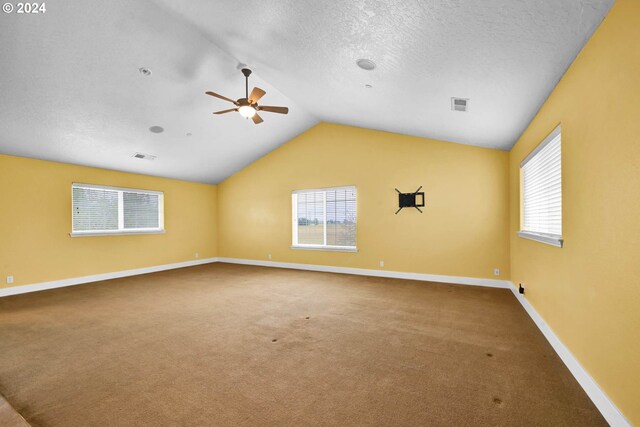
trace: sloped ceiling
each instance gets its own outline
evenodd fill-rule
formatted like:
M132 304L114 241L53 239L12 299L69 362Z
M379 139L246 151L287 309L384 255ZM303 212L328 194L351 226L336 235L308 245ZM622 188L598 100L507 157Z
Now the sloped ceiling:
M266 90L265 104L290 106L289 116L263 113L264 123L256 125L237 114L214 116L212 112L228 108L230 104L204 94L211 89L235 99L244 95L244 77L236 68L236 60L221 49L189 22L155 3L143 1L91 1L66 0L48 3L46 14L38 16L5 15L0 17L0 55L2 59L0 119L0 152L4 153L208 183L216 183L317 123L317 119L262 79L258 70L249 82ZM133 159L136 151L158 156L154 161ZM153 74L146 78L137 70L141 67L149 67ZM151 126L162 126L166 131L156 134L148 131Z
M322 120L499 149L509 150L609 9L614 0L578 0L392 1L321 2L308 0L219 0L93 1L68 0L47 4L47 13L35 16L1 14L0 19L1 101L0 108L0 153L11 154L203 182L216 183ZM265 122L257 126L235 114L214 117L210 112L226 108L225 102L203 95L208 89L236 99L244 93L243 78L236 67L242 61L255 70L250 83L267 91L263 104L290 106L290 115L264 114ZM471 98L469 113L451 111L451 97ZM374 71L363 71L354 64L358 58L369 58L378 65ZM158 156L153 162L131 158L135 151ZM139 67L149 67L154 74L147 78L138 72ZM166 130L158 135L148 131L150 126L161 126Z

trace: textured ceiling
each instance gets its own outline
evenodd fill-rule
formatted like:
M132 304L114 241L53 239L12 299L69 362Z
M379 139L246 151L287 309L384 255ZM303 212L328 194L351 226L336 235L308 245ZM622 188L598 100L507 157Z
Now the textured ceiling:
M263 104L289 106L291 110L288 116L263 113L264 123L256 125L237 114L213 116L211 112L228 108L230 104L203 94L210 89L235 99L244 94L244 77L236 68L236 60L221 50L192 25L159 5L144 1L94 1L67 0L48 3L45 15L33 16L0 14L0 94L0 153L17 155L202 182L216 183L317 123L316 119L255 74L249 82L267 90ZM136 151L156 155L158 159L151 161L131 158ZM151 77L144 77L137 70L142 66L152 69ZM158 135L149 131L150 126L161 126L166 130Z
M511 147L609 9L614 0L377 1L320 2L311 0L219 0L93 1L68 0L47 4L47 13L39 16L0 15L0 92L0 153L19 155L204 182L218 182L321 120L506 150ZM264 114L265 122L258 127L236 115L214 116L210 113L228 105L202 93L209 89L235 99L243 94L243 78L235 68L238 62L248 63L255 71L251 83L268 91L262 103L290 106L290 115ZM469 113L451 112L450 97L471 98ZM371 73L355 67L355 59L370 58L378 65ZM135 151L159 156L155 161L132 159ZM136 70L143 65L152 69L152 77L144 77ZM147 128L156 125L166 128L165 133L153 134Z

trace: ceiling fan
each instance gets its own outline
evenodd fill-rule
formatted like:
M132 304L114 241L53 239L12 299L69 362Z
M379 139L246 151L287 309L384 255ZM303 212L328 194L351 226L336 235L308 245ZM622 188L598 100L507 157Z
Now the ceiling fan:
M255 124L263 123L263 119L258 115L258 111L262 111L283 114L287 114L289 110L288 107L268 106L262 106L257 103L265 94L267 92L255 86L249 95L248 89L248 79L252 71L247 68L243 68L241 71L245 77L245 98L240 98L236 101L211 91L207 91L206 94L232 103L237 107L235 108L214 112L213 114L224 114L230 112L237 111L241 115L247 119L251 118Z

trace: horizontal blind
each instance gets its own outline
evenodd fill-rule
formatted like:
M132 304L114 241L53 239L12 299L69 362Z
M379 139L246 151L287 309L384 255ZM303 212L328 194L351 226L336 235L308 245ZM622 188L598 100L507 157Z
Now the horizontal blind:
M326 191L327 233L327 245L338 246L355 246L356 216L356 195L354 187Z
M527 159L522 166L523 180L523 231L562 237L562 206L561 163L561 135L558 127L541 145L540 149Z
M72 232L80 234L108 234L163 231L163 192L140 190L73 183L72 188Z
M125 229L157 229L159 226L159 195L155 194L138 193L134 192L123 192L123 220Z
M118 230L118 192L104 189L72 187L72 231L107 231Z
M293 245L301 245L352 248L356 247L356 187L339 187L333 188L295 191L292 196L293 202L294 222Z
M297 220L298 238L298 244L324 245L324 224L325 220L324 207L324 192L320 191L312 191L310 192L297 193L297 208L298 216Z

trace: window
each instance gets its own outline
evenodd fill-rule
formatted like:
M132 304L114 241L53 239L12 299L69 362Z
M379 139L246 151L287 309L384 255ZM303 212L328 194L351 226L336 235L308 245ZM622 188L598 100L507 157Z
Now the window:
M99 186L95 185L72 183L72 236L127 234L164 233L164 215L163 192Z
M293 241L291 247L301 249L314 249L348 251L356 251L356 187L339 187L323 189L294 191L292 195Z
M523 237L562 247L562 198L561 165L561 129L559 125L532 153L527 156L521 164L521 231L517 234Z

